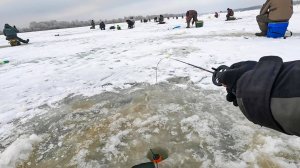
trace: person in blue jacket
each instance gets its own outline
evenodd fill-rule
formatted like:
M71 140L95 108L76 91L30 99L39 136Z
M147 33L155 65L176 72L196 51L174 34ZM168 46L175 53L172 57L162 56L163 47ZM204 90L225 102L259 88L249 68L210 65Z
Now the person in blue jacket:
M29 41L29 39L25 40L22 39L17 36L17 33L19 33L19 31L15 26L13 27L8 24L5 24L4 28L3 33L6 37L6 40L11 40L15 39L19 41L17 42L28 43Z
M273 129L286 134L300 136L300 60L289 62L284 62L280 57L274 56L267 56L261 58L258 62L254 61L248 61L235 63L224 72L218 72L219 80L226 88L228 93L226 97L228 102L233 102L234 106L238 106L247 119L256 124Z

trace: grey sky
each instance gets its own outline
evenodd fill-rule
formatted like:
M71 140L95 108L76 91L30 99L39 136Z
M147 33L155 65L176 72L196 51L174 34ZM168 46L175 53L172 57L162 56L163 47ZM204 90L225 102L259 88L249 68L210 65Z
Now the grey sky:
M235 8L246 7L263 4L266 0L0 0L0 25L7 23L21 27L27 27L29 22L34 21L63 20L67 21L74 20L86 20L93 19L97 20L104 19L110 19L133 15L146 15L166 13L183 13L189 9L196 9L200 13L204 12L225 10L228 7Z

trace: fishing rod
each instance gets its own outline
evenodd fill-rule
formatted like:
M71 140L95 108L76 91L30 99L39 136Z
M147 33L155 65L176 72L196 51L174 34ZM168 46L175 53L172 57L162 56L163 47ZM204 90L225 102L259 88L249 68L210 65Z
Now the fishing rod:
M214 72L206 69L202 67L191 64L177 59L171 58L170 59L183 63L191 66L202 70L208 72L212 74L214 74ZM215 70L215 68L212 69Z
M213 71L209 70L202 67L191 64L177 59L166 57L167 58L162 58L158 63L156 69L156 84L157 82L157 78L158 74L157 74L158 69L158 65L159 65L161 61L168 58L178 62L184 63L185 64L196 68L201 70L212 74L213 75L212 77L212 81L214 85L218 86L222 86L222 84L219 80L223 73L224 72L228 70L229 68L228 66L224 65L222 65L217 68L213 68L211 69L215 71Z
M228 66L224 65L222 65L217 68L213 68L211 69L215 71L214 72L206 69L202 67L191 64L177 59L171 58L169 59L171 59L185 64L196 68L210 73L213 74L212 79L213 84L217 86L222 86L222 84L219 80L219 79L223 73L224 72L228 70L229 68Z

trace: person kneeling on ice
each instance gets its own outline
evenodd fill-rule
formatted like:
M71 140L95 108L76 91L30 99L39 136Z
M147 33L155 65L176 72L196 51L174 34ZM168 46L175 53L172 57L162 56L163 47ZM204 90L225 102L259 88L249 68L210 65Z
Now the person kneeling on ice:
M105 30L106 25L105 24L102 20L99 25L99 26L101 30Z
M186 16L187 28L190 28L190 24L191 20L193 20L192 23L192 25L196 22L198 21L197 16L197 11L193 10L190 10L186 12Z
M257 36L266 36L268 29L268 23L273 22L288 22L291 17L292 17L293 11L293 1L291 0L267 0L260 10L260 14L256 17L261 32L259 33L254 34Z
M22 39L17 36L17 33L19 33L19 31L15 26L13 27L8 24L5 24L4 28L3 33L6 37L6 40L10 41L10 42L12 46L18 45L22 44L19 42L26 43L26 45L29 41L29 39L25 40ZM14 43L13 41L17 42L15 43L17 44L12 44Z
M226 87L227 92L226 101L233 102L233 106L238 106L247 119L256 124L273 129L286 134L300 136L300 80L299 76L300 72L300 60L289 62L284 62L280 57L274 56L267 56L261 58L259 62L253 61L248 61L235 63L225 71L220 72L219 69L221 66L216 70L214 76L216 75L219 82Z
M129 30L130 29L134 28L135 21L132 19L128 20L126 20L126 21L128 25Z
M234 17L234 11L232 9L228 8L227 9L226 21L235 20L237 19Z
M121 30L121 28L118 24L117 26L117 30Z

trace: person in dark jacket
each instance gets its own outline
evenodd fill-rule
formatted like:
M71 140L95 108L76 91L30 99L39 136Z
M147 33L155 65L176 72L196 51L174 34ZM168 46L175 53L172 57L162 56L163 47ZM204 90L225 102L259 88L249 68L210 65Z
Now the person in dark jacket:
M91 21L91 25L90 29L95 29L95 24L94 20Z
M234 16L234 11L232 9L228 8L227 9L226 21L232 20L236 20L236 18Z
M257 36L264 36L267 34L268 24L270 22L288 22L291 17L292 17L293 11L293 1L291 0L267 0L260 10L260 14L256 17L261 32L259 33L254 34Z
M238 106L247 119L256 124L273 129L286 134L300 136L300 80L299 76L300 72L300 61L284 62L280 57L274 56L267 56L261 58L259 62L251 61L240 62L232 65L227 71L219 73L219 80L227 90L227 101L232 102L236 106Z
M17 33L19 33L19 31L15 26L13 27L8 24L5 24L4 28L3 33L6 37L6 40L10 41L13 40L17 40L17 44L20 45L20 42L25 43L27 44L29 41L29 39L25 40L22 39L17 36Z
M160 15L159 20L159 24L165 24L164 20L164 16L162 15Z
M109 30L110 29L111 30L115 30L115 26L110 26Z
M130 20L126 20L126 21L128 25L128 29L130 29L134 28L135 21L132 19L128 19Z
M106 25L105 24L102 20L99 25L101 30L105 30Z
M187 28L190 28L190 23L192 19L192 25L196 22L198 21L197 16L197 11L194 10L190 10L186 12L186 16Z
M118 24L117 26L117 30L121 30L121 28Z
M217 18L219 17L219 13L217 12L216 11L214 17Z

